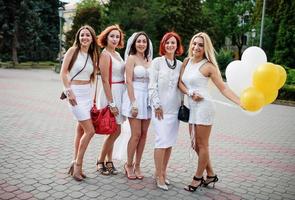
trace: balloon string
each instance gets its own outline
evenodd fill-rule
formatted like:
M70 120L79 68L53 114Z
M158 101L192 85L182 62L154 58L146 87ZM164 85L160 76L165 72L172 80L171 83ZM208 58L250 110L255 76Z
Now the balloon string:
M213 99L205 98L205 100L210 101L212 102L221 104L229 107L236 108L241 108L239 106L228 103L221 101Z

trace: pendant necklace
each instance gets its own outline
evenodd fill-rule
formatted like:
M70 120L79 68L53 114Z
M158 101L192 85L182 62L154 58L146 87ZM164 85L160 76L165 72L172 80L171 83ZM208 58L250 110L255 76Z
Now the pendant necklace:
M166 57L165 59L166 63L169 68L171 69L175 69L176 67L176 62L177 64L176 58L174 58L173 65L171 65L167 59Z

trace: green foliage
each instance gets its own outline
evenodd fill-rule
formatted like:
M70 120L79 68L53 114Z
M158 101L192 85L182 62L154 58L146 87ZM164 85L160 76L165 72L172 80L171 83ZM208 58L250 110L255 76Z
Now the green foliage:
M58 46L59 42L58 38L59 28L59 20L57 11L59 4L58 0L47 1L41 0L25 0L19 1L15 0L7 1L1 1L0 6L1 16L0 25L1 29L0 34L0 60L13 60L16 64L18 61L35 60L54 60L58 52Z
M234 55L233 51L224 49L221 49L218 53L216 57L219 67L219 68L221 72L225 72L225 70L228 64L233 61Z
M278 99L282 99L286 100L295 101L295 85L284 85L283 88L282 88L279 90Z
M81 6L80 3L77 10L76 9L76 14L73 21L73 25L71 30L65 34L66 36L66 47L67 49L71 46L73 45L76 33L81 26L86 25L86 24L91 26L95 30L97 35L102 29L102 14L103 10L101 6L98 1L92 0L85 0L81 2Z
M285 1L281 0L277 14L277 18L279 22L279 28L278 30L276 39L274 56L272 60L272 61L276 63L281 64L288 66L295 66L295 48L294 50L295 43L295 39L294 35L295 31L295 2L293 1Z
M295 66L293 69L289 68L287 68L287 77L286 84L293 85L295 85L295 68L294 70Z

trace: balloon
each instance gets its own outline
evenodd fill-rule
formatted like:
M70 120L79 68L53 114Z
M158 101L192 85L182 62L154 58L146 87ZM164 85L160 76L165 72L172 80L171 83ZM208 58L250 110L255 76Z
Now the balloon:
M265 63L261 65L254 71L253 78L253 82L252 82L254 87L265 93L269 93L272 91L276 90L278 85L279 79L279 71L277 67L274 64L270 63Z
M260 112L264 109L262 108L258 109L260 110L249 112L251 111L247 111L241 108L241 111L246 114L250 116L254 116L260 113L262 113Z
M265 105L272 103L277 97L278 95L278 90L275 90L271 91L267 91L269 92L262 91L263 94L265 99L264 104Z
M229 86L234 93L239 97L243 90L251 84L251 72L245 63L239 60L235 60L230 63L229 64L226 69L225 73L228 86Z
M280 89L284 84L286 80L287 76L286 70L281 66L279 65L275 65L279 71L279 80L277 85L277 89Z
M257 89L253 87L248 87L250 88L245 89L242 93L240 97L241 105L245 110L250 111L258 111L263 106L265 101L263 93L258 90Z
M253 73L256 68L260 65L267 62L267 57L264 51L260 47L252 46L248 48L243 52L241 59L243 62L247 64L247 66L250 70Z

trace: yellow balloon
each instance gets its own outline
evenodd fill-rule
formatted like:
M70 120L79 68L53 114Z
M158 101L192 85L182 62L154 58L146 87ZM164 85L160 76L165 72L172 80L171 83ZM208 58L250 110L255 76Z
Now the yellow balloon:
M279 80L279 69L274 64L270 63L265 63L261 65L254 71L253 76L253 86L261 91L268 93L277 89L278 84Z
M287 76L286 70L281 66L279 65L275 65L277 68L279 72L279 80L277 85L277 89L280 89L284 84L286 82Z
M278 94L278 90L273 90L275 91L266 92L262 92L264 96L265 100L264 101L264 105L270 104L271 103L277 98Z
M260 109L264 104L265 103L265 99L263 93L261 92L257 89L253 87L248 87L250 88L245 89L242 93L240 97L241 105L245 110L250 111L256 111Z

